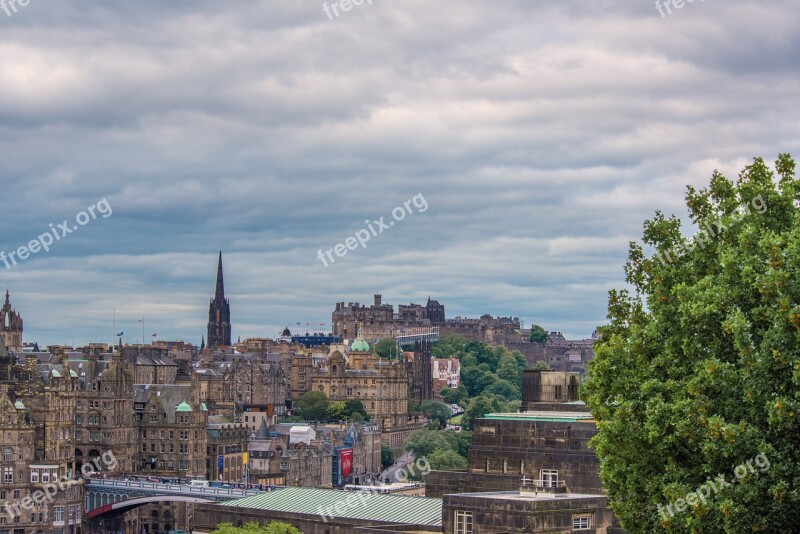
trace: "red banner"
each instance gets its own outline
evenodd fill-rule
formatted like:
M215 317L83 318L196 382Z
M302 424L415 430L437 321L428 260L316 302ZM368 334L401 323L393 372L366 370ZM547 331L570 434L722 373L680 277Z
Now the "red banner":
M353 451L352 449L344 449L340 451L340 457L341 473L342 477L348 477L352 473Z

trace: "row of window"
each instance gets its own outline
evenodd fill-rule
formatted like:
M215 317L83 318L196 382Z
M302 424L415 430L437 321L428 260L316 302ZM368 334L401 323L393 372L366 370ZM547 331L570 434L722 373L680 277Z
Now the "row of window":
M454 534L473 534L473 513L469 511L456 510L454 514L454 521L455 523ZM572 531L591 530L593 527L592 514L574 514L572 517Z
M175 448L174 443L160 443L160 453L175 453ZM178 444L178 454L188 454L190 450L188 444ZM152 453L156 453L157 451L156 443L150 443L149 452ZM147 453L148 451L147 443L142 443L141 452ZM199 453L199 444L194 444L194 453Z

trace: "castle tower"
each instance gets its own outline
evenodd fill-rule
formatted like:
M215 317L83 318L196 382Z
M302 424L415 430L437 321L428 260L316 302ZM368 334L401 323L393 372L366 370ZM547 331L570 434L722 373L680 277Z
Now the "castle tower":
M231 340L230 303L225 297L224 290L222 256L220 251L219 256L215 295L210 302L208 328L207 336L208 340L208 347L225 346L231 346Z
M7 289L5 297L5 302L2 308L0 308L0 335L5 346L10 350L21 349L22 345L23 322L21 316L11 307L9 293Z

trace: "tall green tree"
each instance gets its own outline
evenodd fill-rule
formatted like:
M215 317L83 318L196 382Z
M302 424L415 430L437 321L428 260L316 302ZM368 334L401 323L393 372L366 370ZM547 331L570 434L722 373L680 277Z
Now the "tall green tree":
M535 343L543 345L547 340L548 336L547 332L544 328L539 325L532 325L529 339L531 343Z
M297 399L294 404L295 411L303 418L310 421L323 420L327 419L329 403L327 396L323 392L317 391L311 391L304 394Z
M800 370L800 244L800 185L795 175L795 162L785 153L775 162L776 176L760 158L744 169L736 183L715 172L708 187L698 191L689 186L686 201L695 237L685 238L679 219L658 213L644 224L643 243L655 251L649 256L641 243L631 243L625 273L632 290L610 291L608 310L609 324L602 328L588 380L583 384L582 395L598 423L599 434L591 441L601 462L601 477L615 512L629 532L795 532L800 521Z

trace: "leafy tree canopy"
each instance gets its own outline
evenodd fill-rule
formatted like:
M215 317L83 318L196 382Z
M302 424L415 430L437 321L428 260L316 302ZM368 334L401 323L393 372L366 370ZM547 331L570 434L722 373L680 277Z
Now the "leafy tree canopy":
M323 392L317 391L311 391L304 394L297 399L294 404L295 409L298 415L309 421L323 420L327 419L328 414L329 402L328 398Z
M609 324L601 329L602 339L596 343L589 379L583 384L582 395L598 422L599 434L591 441L601 462L601 477L613 507L628 532L794 532L800 520L800 447L796 446L800 428L800 285L796 282L800 268L800 188L791 156L782 154L775 163L776 177L761 158L745 168L735 183L715 171L707 189L687 188L686 204L697 231L693 238L684 237L680 219L658 213L644 224L643 243L655 251L650 257L640 243L631 243L625 274L632 291L610 291L608 310ZM693 492L719 475L735 483L718 486L701 500ZM676 512L680 498L688 510Z
M421 411L429 418L437 421L439 427L443 427L446 426L448 420L452 415L453 412L450 406L440 402L432 400L426 400L421 403Z
M404 446L405 450L412 451L416 458L427 457L435 450L456 450L457 444L442 431L426 429L422 429L413 432L409 437Z
M378 341L373 347L374 353L383 358L391 358L393 359L397 358L401 350L397 345L396 341L392 338L386 338Z
M447 449L445 450L436 450L427 457L432 470L466 470L468 467L468 461L454 450Z
M532 369L542 371L547 371L551 370L551 368L549 364L546 360L537 360L532 367Z
M544 328L539 325L532 325L530 332L530 342L539 344L543 345L547 340L548 336L547 332Z

